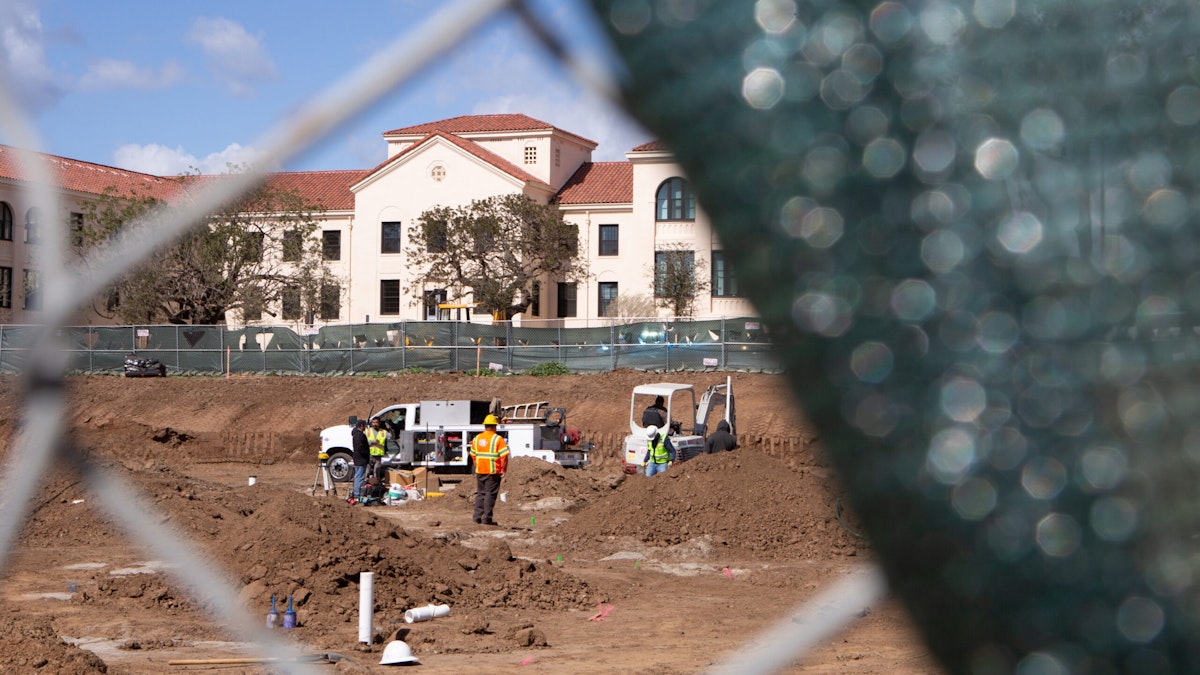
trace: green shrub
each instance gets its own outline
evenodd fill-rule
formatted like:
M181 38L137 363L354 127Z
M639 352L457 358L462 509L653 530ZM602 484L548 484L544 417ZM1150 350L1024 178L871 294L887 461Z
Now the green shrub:
M566 366L557 362L550 361L543 362L527 370L526 373L537 377L555 375L566 375L570 373Z

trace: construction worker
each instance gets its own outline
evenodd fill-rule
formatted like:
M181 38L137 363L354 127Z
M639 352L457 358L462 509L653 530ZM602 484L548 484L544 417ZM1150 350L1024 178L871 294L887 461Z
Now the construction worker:
M646 454L644 458L645 468L645 475L649 477L666 471L669 466L676 458L676 452L666 430L660 430L657 426L651 425L646 430L648 445Z
M349 501L356 504L363 497L363 486L370 462L369 442L365 430L366 424L364 420L358 419L352 432L352 457L354 468L353 491Z
M379 417L372 417L370 427L366 432L369 448L370 462L367 473L377 481L381 478L382 461L385 454L388 431L383 428Z
M643 411L642 418L642 427L654 426L661 429L668 428L667 410L665 404L664 397L660 395L655 398L654 402Z
M469 454L474 464L477 481L477 491L475 497L473 519L476 524L496 525L493 516L493 508L499 492L501 481L507 469L509 450L505 439L496 432L498 420L494 415L488 414L484 420L485 431L472 440Z
M738 448L736 438L731 432L729 422L723 419L718 422L717 430L708 436L706 440L706 453L711 454L722 451L731 451Z

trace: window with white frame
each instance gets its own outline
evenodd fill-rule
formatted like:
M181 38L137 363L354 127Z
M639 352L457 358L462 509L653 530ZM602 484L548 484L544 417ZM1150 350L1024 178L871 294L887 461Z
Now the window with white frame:
M382 254L396 254L401 253L401 222L397 221L386 221L381 223L381 248L380 250Z
M562 318L575 317L577 313L577 288L576 283L564 282L558 284L558 317Z
M615 316L617 307L618 282L599 282L598 287L598 298L597 315L603 317Z
M380 315L396 315L400 313L400 280L381 280L380 285Z
M10 205L5 202L0 202L0 240L7 241L12 241L13 237L13 228L14 222L13 211Z
M31 207L26 211L25 220L25 243L39 243L41 238L40 225L40 213L37 207Z
M12 308L12 291L13 271L13 267L0 267L0 308Z
M23 308L27 310L38 310L42 309L41 275L40 271L34 270L24 269L24 301Z
M712 267L711 292L714 297L734 297L739 296L737 277L726 258L724 251L716 250L712 252Z
M619 252L619 226L615 224L601 224L599 227L599 246L598 255L603 256L616 256Z
M663 182L658 189L656 199L656 221L691 221L695 219L695 198L689 183L682 177L673 177Z
M529 165L533 165L537 164L537 149L535 145L526 145L524 149L524 164Z

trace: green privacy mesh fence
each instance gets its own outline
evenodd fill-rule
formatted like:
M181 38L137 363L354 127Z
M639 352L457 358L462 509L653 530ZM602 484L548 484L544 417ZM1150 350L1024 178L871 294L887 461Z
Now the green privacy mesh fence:
M1180 1L944 0L917 2L759 0L755 2L592 0L627 67L627 104L677 155L777 346L798 398L818 428L895 588L944 666L955 673L1200 673L1198 616L1200 435L1196 361L1200 308L1200 133L1200 4Z
M286 327L248 327L234 331L221 326L157 326L75 327L62 329L71 369L82 372L120 372L129 353L160 360L172 373L252 373L267 372L315 374L390 372L417 369L436 371L469 371L477 368L521 372L545 362L556 362L577 373L629 368L643 370L714 370L779 371L779 365L758 318L728 318L703 321L642 321L583 328L522 328L507 323L485 324L425 321L327 326L301 333ZM25 365L34 329L18 326L0 326L0 371L17 372Z

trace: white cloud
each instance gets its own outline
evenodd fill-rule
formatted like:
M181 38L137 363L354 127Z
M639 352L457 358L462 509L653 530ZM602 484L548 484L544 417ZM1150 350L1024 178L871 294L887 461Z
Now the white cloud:
M210 174L226 173L230 165L237 166L254 163L261 154L257 149L233 143L220 152L208 154L201 159L185 151L182 147L170 148L156 144L139 145L129 144L119 147L114 153L114 165L129 170L161 176L172 176L193 172L198 169L201 173Z
M176 62L167 62L158 72L145 68L138 68L133 62L110 59L102 59L91 64L88 71L79 80L79 89L84 90L145 89L160 89L168 87L180 81L185 70Z
M32 115L54 107L70 86L70 77L51 68L46 61L44 43L46 36L36 5L32 0L6 0L0 3L0 67L5 68L10 87L22 107Z
M522 113L597 142L599 147L592 153L595 161L617 161L625 159L624 154L635 146L652 139L653 135L619 108L581 85L561 69L551 67L531 47L529 37L521 30L496 30L450 63L451 74L443 78L436 96L461 96L462 92L470 92L480 97L471 111L476 114L495 113Z
M212 19L202 17L195 19L187 37L189 41L200 45L209 60L209 65L215 76L237 97L247 97L256 93L256 86L276 79L277 71L276 64L261 41L261 36L252 35L240 24L222 17Z

